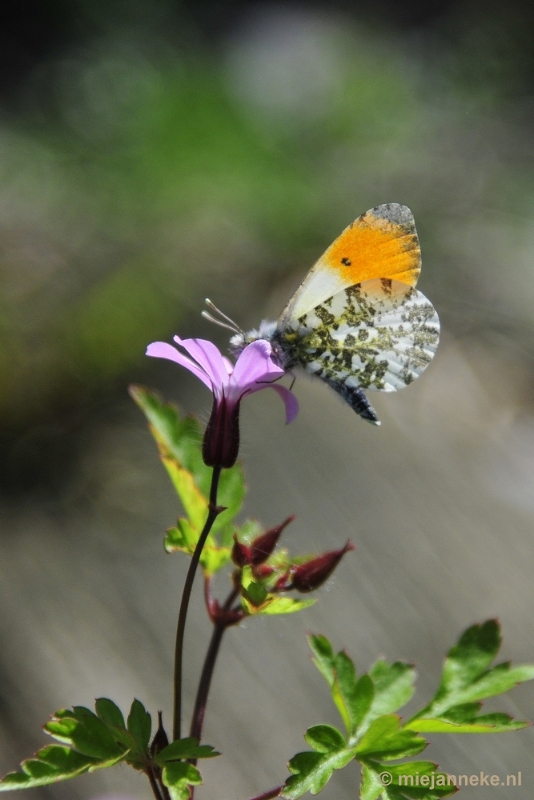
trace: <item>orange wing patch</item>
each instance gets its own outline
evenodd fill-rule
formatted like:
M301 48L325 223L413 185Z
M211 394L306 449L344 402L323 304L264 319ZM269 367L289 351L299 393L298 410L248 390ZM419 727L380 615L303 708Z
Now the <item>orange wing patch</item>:
M418 239L412 215L407 207L396 204L387 204L368 211L348 226L323 255L321 261L331 269L338 271L342 276L344 284L351 285L377 278L385 278L394 279L410 286L415 286L421 269L421 259Z

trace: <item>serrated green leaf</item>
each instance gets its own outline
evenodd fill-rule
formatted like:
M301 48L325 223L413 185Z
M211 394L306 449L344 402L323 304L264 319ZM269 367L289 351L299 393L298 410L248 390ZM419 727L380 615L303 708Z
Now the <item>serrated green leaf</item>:
M193 526L189 520L184 518L179 518L177 522L177 526L167 529L164 544L165 550L169 553L178 551L182 551L187 553L192 554L198 541L200 534L199 530Z
M323 635L308 635L308 641L314 656L312 660L331 688L334 681L334 652L332 646L327 638Z
M390 714L378 718L370 726L357 745L355 752L358 759L374 758L380 760L398 759L416 755L426 748L427 742L422 738L417 736L414 731L402 729L400 725L400 717Z
M444 666L443 675L438 691L430 703L404 726L413 730L440 732L470 732L475 733L513 730L526 726L523 722L504 721L488 724L488 719L482 720L472 712L478 710L481 700L501 694L510 690L520 683L534 678L534 665L522 665L512 668L507 661L488 670L491 661L497 653L501 640L498 624L493 619L481 625L472 626L462 636L458 644L450 650ZM428 725L421 727L421 720L429 720ZM461 731L458 727L458 723L464 726ZM439 724L436 720L441 720L443 724Z
M315 604L316 600L314 599L305 599L307 600L296 599L289 597L273 596L269 604L259 609L259 614L264 615L270 615L295 613L305 609Z
M292 774L287 780L280 795L288 800L296 800L308 791L313 795L318 794L324 787L332 775L333 771L345 767L354 757L354 751L348 748L344 748L338 751L324 754L315 752L307 752L299 753L291 759L288 765L289 769Z
M306 731L305 738L309 745L315 750L320 753L325 753L336 752L346 747L346 742L340 731L336 727L324 724L313 726Z
M135 699L132 704L127 722L127 729L134 737L138 743L139 747L142 752L148 752L148 748L150 740L151 730L151 716L145 709L143 705L139 700Z
M334 680L331 688L333 700L340 714L348 733L351 733L354 728L354 708L356 681L356 672L354 664L348 655L343 650L334 657L333 665L334 671Z
M206 745L198 745L198 740L193 737L187 737L173 742L159 752L156 757L157 761L162 763L172 761L179 759L205 758L209 758L221 755L212 746Z
M509 715L500 714L489 714L477 718L476 722L470 723L457 723L448 721L442 718L430 719L424 718L409 723L403 728L406 730L413 730L422 733L454 733L458 734L485 733L499 733L521 729L529 726L528 722L512 720L509 716L507 721L500 719Z
M362 766L360 792L360 800L377 800L383 794L384 786L377 772L364 764Z
M498 653L501 643L500 629L496 620L490 620L480 625L474 625L465 631L458 643L449 652L444 666L441 684L437 694L444 692L448 694L463 688L472 683L487 669Z
M0 792L37 787L69 779L84 773L112 765L122 758L109 762L99 760L75 751L68 747L59 745L49 745L40 750L31 758L21 764L22 771L10 773L0 780Z
M375 773L376 778L383 786L384 800L403 800L407 798L414 798L414 800L437 800L455 793L457 789L454 784L445 773L439 772L435 763L427 761L415 761L396 765L369 762L367 767Z
M162 774L163 782L168 788L171 796L171 800L188 800L190 795L189 786L200 785L202 781L201 775L196 767L184 761L178 761L166 765L163 770Z
M397 711L411 699L415 686L416 672L412 664L398 661L390 664L380 658L369 670L369 675L374 683L375 692L370 719Z
M202 551L200 562L206 576L211 576L223 568L231 559L231 549L230 547L213 545L208 542L204 547Z
M267 599L268 593L264 586L260 583L250 580L247 585L242 587L242 595L254 608L259 609Z
M374 697L374 688L373 683L367 675L363 675L358 681L356 677L356 670L353 662L346 652L342 651L335 655L330 644L326 638L321 636L310 636L309 640L314 656L314 662L329 684L333 700L340 714L348 733L353 734L367 716Z
M56 740L66 744L72 744L72 734L80 723L73 717L56 718L56 716L44 725L44 730L52 736Z
M95 703L95 707L97 715L103 722L123 728L125 728L125 722L121 711L114 702L106 698L98 698Z
M65 717L59 720L53 719L44 726L45 730L58 740L70 744L81 753L101 760L112 761L125 755L127 748L117 742L115 737L105 723L90 711L82 707L75 707L74 712L77 718Z
M207 500L205 495L200 491L195 482L194 476L179 463L175 458L160 452L161 460L178 495L193 530L201 531L208 515Z

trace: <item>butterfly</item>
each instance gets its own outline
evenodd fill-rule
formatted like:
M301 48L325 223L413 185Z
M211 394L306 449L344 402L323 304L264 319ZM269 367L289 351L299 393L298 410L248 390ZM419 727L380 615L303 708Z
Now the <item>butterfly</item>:
M207 304L231 325L226 325L203 311L205 317L234 331L230 344L236 353L253 341L264 339L271 343L274 357L287 372L299 367L321 379L339 394L362 418L379 425L379 420L364 390L395 391L408 385L420 375L432 360L439 342L439 318L430 301L415 288L421 267L420 247L412 212L404 205L389 203L370 209L350 224L330 246L308 273L289 301L276 322L262 322L259 329L245 333L208 300Z

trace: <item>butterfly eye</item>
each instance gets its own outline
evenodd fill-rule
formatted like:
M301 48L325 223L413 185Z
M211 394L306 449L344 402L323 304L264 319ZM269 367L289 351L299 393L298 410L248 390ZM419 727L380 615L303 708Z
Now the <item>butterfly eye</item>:
M341 263L346 266L351 266L351 262L352 263L350 259L346 257L344 257L341 259Z

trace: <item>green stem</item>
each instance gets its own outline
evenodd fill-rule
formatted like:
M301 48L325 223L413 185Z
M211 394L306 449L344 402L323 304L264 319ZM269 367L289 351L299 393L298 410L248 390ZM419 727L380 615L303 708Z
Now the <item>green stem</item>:
M196 571L205 542L217 517L223 509L217 506L217 492L221 470L221 466L214 466L212 475L208 511L208 516L192 557L184 585L178 619L175 650L174 679L174 709L173 740L181 739L181 707L183 650L185 627L189 602Z

